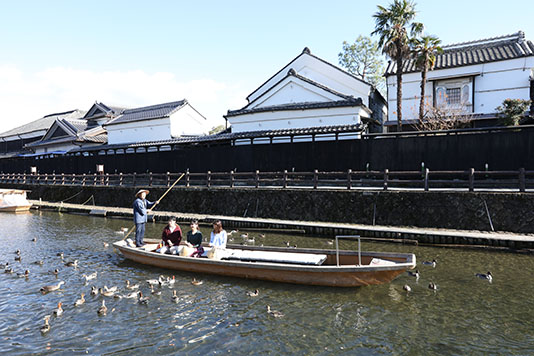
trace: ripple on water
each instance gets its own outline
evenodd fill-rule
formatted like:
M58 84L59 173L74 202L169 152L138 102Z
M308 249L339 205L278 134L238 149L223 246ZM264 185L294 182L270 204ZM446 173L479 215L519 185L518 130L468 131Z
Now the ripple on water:
M30 269L29 280L0 272L0 353L14 355L41 354L102 354L116 355L155 354L264 354L326 355L337 354L499 354L503 353L534 354L533 319L529 301L534 292L529 273L534 267L534 256L474 251L363 243L364 248L385 251L415 252L419 261L437 259L437 268L418 266L422 275L417 282L406 274L387 285L350 289L319 288L278 284L169 271L139 265L125 260L103 244L119 239L114 232L129 224L121 220L42 212L22 215L0 214L1 233L0 263L8 261L18 273ZM131 293L124 288L126 279L141 284L141 291L150 298L148 305L139 305L134 299L105 298L109 313L103 317L96 314L103 297L90 295L91 286L118 286L122 294ZM282 247L285 241L307 247L330 247L324 238L268 234L261 242ZM176 277L175 286L161 288L161 296L153 296L145 281L161 275ZM61 300L65 314L50 321L51 331L43 336L39 331L45 315L49 315ZM38 288L65 280L62 290L42 295ZM164 225L149 223L146 236L159 236ZM489 271L495 276L493 284L476 278L474 274ZM283 313L285 317L275 318L266 312L267 305ZM81 276L96 271L98 278L86 284ZM79 259L79 268L65 267L63 262ZM86 303L79 307L72 305L85 292ZM21 249L22 262L14 262L14 250ZM200 287L191 284L192 277L205 281ZM260 289L258 297L249 297L245 292ZM438 284L438 291L428 290L429 281ZM171 301L172 290L177 290L178 304ZM408 283L413 291L407 294L401 287ZM60 270L58 277L50 274L56 267ZM344 241L342 249L355 245ZM64 252L64 260L57 256L57 252ZM43 259L42 267L32 263ZM36 243L30 241L33 236L39 237Z

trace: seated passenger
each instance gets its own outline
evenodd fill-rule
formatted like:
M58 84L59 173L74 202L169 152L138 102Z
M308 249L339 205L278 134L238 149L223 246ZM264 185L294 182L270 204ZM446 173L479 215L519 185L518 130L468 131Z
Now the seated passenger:
M217 220L213 222L213 230L210 235L210 241L209 246L217 248L221 248L224 249L226 248L227 238L227 234L225 230L224 230L222 226L222 222L219 220Z
M195 219L190 222L191 231L187 231L187 241L184 243L189 247L194 249L194 252L189 257L200 257L204 252L202 245L203 235L198 229L198 220Z
M176 219L172 216L168 221L168 225L164 229L162 233L162 241L161 243L162 247L157 252L164 253L171 253L176 254L179 245L182 239L182 232L180 228L176 223Z

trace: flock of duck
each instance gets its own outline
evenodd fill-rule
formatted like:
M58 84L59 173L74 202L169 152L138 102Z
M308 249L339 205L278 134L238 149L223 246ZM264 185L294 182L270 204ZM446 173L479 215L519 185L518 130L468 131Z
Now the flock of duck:
M135 300L138 304L145 305L149 303L150 297L143 293L141 283L133 284L130 280L126 280L124 286L120 288L116 286L109 287L105 285L101 287L92 284L89 294L95 298L102 297L101 303L96 311L97 315L102 317L108 315L108 306L106 306L106 298ZM175 276L167 277L161 275L155 279L149 279L145 281L145 287L149 289L151 296L161 296L163 287L167 287L172 288L176 282ZM39 328L42 334L48 333L51 329L51 320L52 316L59 317L64 314L63 301L58 301L56 308L52 310L50 314L44 316L44 324ZM30 279L30 272L27 268L24 272L16 272L13 266L8 262L0 264L0 268L3 269L5 274L14 274L18 277ZM56 283L42 286L38 291L44 295L64 290L61 288L67 283L64 281L60 281ZM65 267L72 268L76 271L79 267L78 260L64 261L64 252L58 252L57 256ZM90 274L82 274L80 280L83 286L88 286L89 282L98 280L98 271ZM82 307L86 301L85 297L87 293L81 292L79 298L75 300L71 305L75 308ZM275 318L279 318L285 316L281 312L274 310L267 304L267 313ZM180 299L175 288L170 297L171 302L178 303ZM16 263L22 261L21 250L17 249L14 254ZM256 290L245 292L248 297L257 297L260 291ZM199 286L203 284L202 280L193 278L190 283L195 286ZM56 268L48 273L58 278L59 270ZM40 260L32 263L43 267L44 261ZM104 248L110 245L104 242ZM109 312L114 312L114 308ZM36 241L35 237L32 241Z
M476 273L474 277L488 281L490 284L493 280L493 276L489 270L487 273ZM421 274L417 268L415 272L411 271L407 271L408 275L415 278L416 282L418 282ZM423 261L421 265L436 268L437 264L436 258L431 261ZM428 285L428 288L435 291L438 290L438 285L431 280ZM407 284L403 285L403 289L408 293L412 291L412 288Z

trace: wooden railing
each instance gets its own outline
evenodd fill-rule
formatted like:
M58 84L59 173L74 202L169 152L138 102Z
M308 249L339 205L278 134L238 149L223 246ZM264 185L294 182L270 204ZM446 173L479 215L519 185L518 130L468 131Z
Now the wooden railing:
M450 190L480 191L485 190L512 190L524 192L528 189L534 189L534 171L528 171L522 168L517 171L477 171L473 169L465 171L433 171L426 169L419 171L366 171L324 172L316 170L312 172L294 172L285 170L280 172L215 172L195 173L185 172L185 176L177 185L185 187L223 187L232 188L236 187L301 188L326 189L370 189L379 190L398 189L431 191ZM18 185L22 184L37 185L151 187L169 187L182 173L168 173L98 174L50 174L0 173L0 183Z

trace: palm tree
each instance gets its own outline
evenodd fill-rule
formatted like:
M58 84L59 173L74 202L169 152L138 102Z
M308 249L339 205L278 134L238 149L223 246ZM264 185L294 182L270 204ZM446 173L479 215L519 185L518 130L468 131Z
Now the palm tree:
M428 35L420 38L415 38L412 40L413 50L413 54L415 57L416 65L421 71L421 94L419 110L419 119L421 123L424 119L425 97L425 88L427 80L427 74L428 70L432 70L434 68L436 60L436 53L440 53L444 50L439 46L441 42L437 37Z
M388 8L378 5L378 11L373 16L375 19L375 29L371 35L379 35L379 47L382 47L382 52L392 58L396 63L397 91L397 131L402 131L402 68L403 60L409 58L410 52L410 39L407 28L410 27L410 35L413 37L422 32L424 26L420 23L412 22L416 16L415 3L407 0L395 0Z

